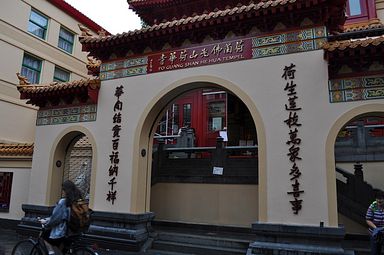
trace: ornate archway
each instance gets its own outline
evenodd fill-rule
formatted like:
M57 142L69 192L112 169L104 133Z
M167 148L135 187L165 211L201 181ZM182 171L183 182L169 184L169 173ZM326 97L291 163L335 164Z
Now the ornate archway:
M329 217L329 221L330 225L336 226L338 224L337 201L336 176L335 145L336 139L340 131L348 122L356 117L369 113L380 112L384 112L384 104L365 104L367 105L358 106L346 112L342 115L336 120L331 128L327 138L325 146L326 156L326 167L328 203Z
M91 206L92 206L94 202L96 158L96 150L95 141L91 133L83 127L79 126L75 126L67 129L62 132L55 141L51 155L51 170L48 177L50 181L49 181L47 189L48 199L48 204L54 204L61 195L61 183L68 179L74 182L81 190L85 198L89 199Z
M209 84L228 90L239 98L248 108L252 117L256 127L259 150L258 154L259 158L258 167L259 171L258 202L258 217L255 217L255 220L266 221L267 210L266 201L266 196L265 149L265 134L260 115L251 99L236 85L216 77L206 76L199 76L178 81L172 84L158 94L151 102L145 110L136 129L135 150L133 155L142 155L138 157L133 157L133 162L132 200L132 211L139 213L150 211L151 170L153 137L155 130L154 124L158 122L167 104L180 95L187 91L205 87Z

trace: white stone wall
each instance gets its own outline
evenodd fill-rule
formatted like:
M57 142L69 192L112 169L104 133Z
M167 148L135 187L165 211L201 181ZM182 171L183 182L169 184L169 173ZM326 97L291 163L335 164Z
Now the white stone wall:
M20 100L20 95L15 86L19 83L16 73L21 71L24 52L27 52L43 60L40 81L40 83L49 83L53 81L54 66L58 66L71 72L71 80L77 80L81 78L88 77L86 66L87 61L86 57L87 53L81 51L81 45L78 39L78 35L75 36L74 51L70 54L58 48L58 38L60 26L62 26L76 34L80 34L77 20L57 8L45 0L30 0L26 1L16 0L3 0L1 3L0 14L0 54L1 58L0 65L0 103L2 104L0 115L2 122L0 125L0 140L15 142L33 142L34 138L35 121L37 108L29 105L25 105L26 100ZM28 25L30 14L32 8L37 10L49 18L47 36L45 40L39 38L28 32ZM20 116L16 123L11 116ZM13 126L10 130L8 126ZM20 136L15 138L16 134Z
M71 72L71 80L88 77L86 66L87 61L86 57L87 53L81 50L82 46L77 38L80 33L77 20L45 0L2 0L0 4L0 54L1 58L0 65L0 142L13 143L33 143L35 139L35 128L37 107L26 104L26 100L20 100L20 95L16 87L19 82L15 73L21 71L24 52L31 54L43 60L41 74L40 83L49 83L53 81L54 67L58 66ZM11 211L6 214L0 214L0 218L20 219L23 214L20 204L28 202L29 185L35 187L36 194L29 196L41 198L45 196L48 186L46 180L48 168L44 167L42 172L38 168L30 183L30 173L15 173L12 194ZM28 32L28 25L30 14L32 8L37 10L49 18L47 37L43 40ZM60 25L76 34L73 55L58 48L58 38ZM38 147L35 151L37 164L40 168L40 161L49 160L48 154L39 154L43 149ZM48 202L33 198L32 203L45 204Z
M384 20L384 0L376 0L376 5L378 19L379 18L383 24Z
M330 134L342 117L352 110L362 106L383 105L382 100L361 101L333 104L329 103L328 88L327 64L323 57L323 50L309 52L186 69L106 81L102 82L98 104L97 121L73 125L39 126L36 133L36 141L31 184L38 182L43 185L31 186L29 203L44 204L46 200L46 192L49 181L47 173L52 167L53 142L61 138L69 129L86 128L95 139L96 156L93 162L94 196L93 210L132 213L150 210L139 206L141 200L148 205L149 201L150 179L147 158L140 156L140 150L151 143L140 142L140 137L149 137L150 125L145 124L146 119L155 119L151 110L157 102L157 107L169 103L166 95L190 82L213 82L231 91L247 104L251 113L256 120L256 128L258 133L260 162L259 167L259 197L254 200L259 202L259 216L265 222L316 225L323 221L326 226L337 226L337 214L335 182L333 151L333 144L326 148L329 137L338 133ZM305 192L300 196L304 201L298 215L293 215L289 201L293 198L286 193L292 190L289 174L291 165L286 155L288 151L287 141L289 129L283 121L288 117L288 113L283 107L289 100L284 90L285 81L281 78L283 67L292 63L296 64L297 105L303 109L298 112L301 125L299 135L302 140L300 155L303 159L299 163L302 174L300 178L301 187ZM113 106L117 99L114 95L116 86L124 85L124 93L120 99L123 103L121 139L119 144L120 168L116 186L118 197L113 205L105 199L109 189L108 180L109 156L112 150ZM162 111L154 108L154 113Z
M3 218L15 220L19 220L24 216L24 212L21 209L21 204L25 204L28 200L29 186L30 180L31 166L30 161L26 161L19 163L2 161L0 164L0 172L13 172L12 185L10 204L9 212L0 212L0 217Z

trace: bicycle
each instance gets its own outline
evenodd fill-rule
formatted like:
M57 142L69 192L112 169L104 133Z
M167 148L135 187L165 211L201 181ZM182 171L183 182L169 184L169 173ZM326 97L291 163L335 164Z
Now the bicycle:
M50 254L43 238L42 239L43 230L41 230L37 239L29 238L18 242L13 249L11 255L48 255ZM67 255L97 255L99 254L91 249L91 248L81 244L79 240L82 234L72 235L67 237L65 243L64 241L64 246L63 250L65 251L60 254Z

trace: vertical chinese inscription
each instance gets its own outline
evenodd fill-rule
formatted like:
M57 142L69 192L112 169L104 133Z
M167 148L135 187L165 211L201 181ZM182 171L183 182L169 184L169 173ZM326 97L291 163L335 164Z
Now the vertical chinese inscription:
M119 150L120 132L122 128L122 114L123 103L120 99L121 95L124 93L122 84L121 86L116 87L115 93L114 95L117 99L113 107L113 119L112 117L113 126L111 130L112 132L112 150L109 156L110 165L108 170L109 182L108 180L109 190L107 194L106 200L113 204L117 198L117 191L116 186L119 167Z
M302 208L302 204L303 200L299 198L304 191L300 187L300 183L299 181L301 174L299 161L303 160L300 156L300 145L302 140L299 135L299 130L302 125L299 118L299 113L302 108L297 105L297 101L298 97L296 89L297 85L295 82L295 74L296 72L295 65L291 63L290 66L284 66L282 78L284 79L285 83L284 90L287 94L288 102L285 106L285 111L287 111L288 118L283 121L288 127L288 139L285 144L289 146L288 153L286 154L290 162L289 171L289 176L291 183L292 189L286 193L292 197L290 201L289 201L294 214L298 214L298 213Z

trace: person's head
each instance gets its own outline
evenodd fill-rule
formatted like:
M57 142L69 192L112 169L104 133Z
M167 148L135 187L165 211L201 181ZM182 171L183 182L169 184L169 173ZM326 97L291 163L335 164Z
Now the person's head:
M72 190L76 189L76 185L71 181L69 180L65 180L62 184L62 189L65 193L69 193Z
M376 194L375 199L376 197L376 201L379 206L384 206L384 192L382 191L378 191Z
M82 198L82 196L81 192L72 181L69 180L65 180L62 185L62 189L64 193L65 199L66 197L66 202L67 206L71 205L73 202L77 200Z

